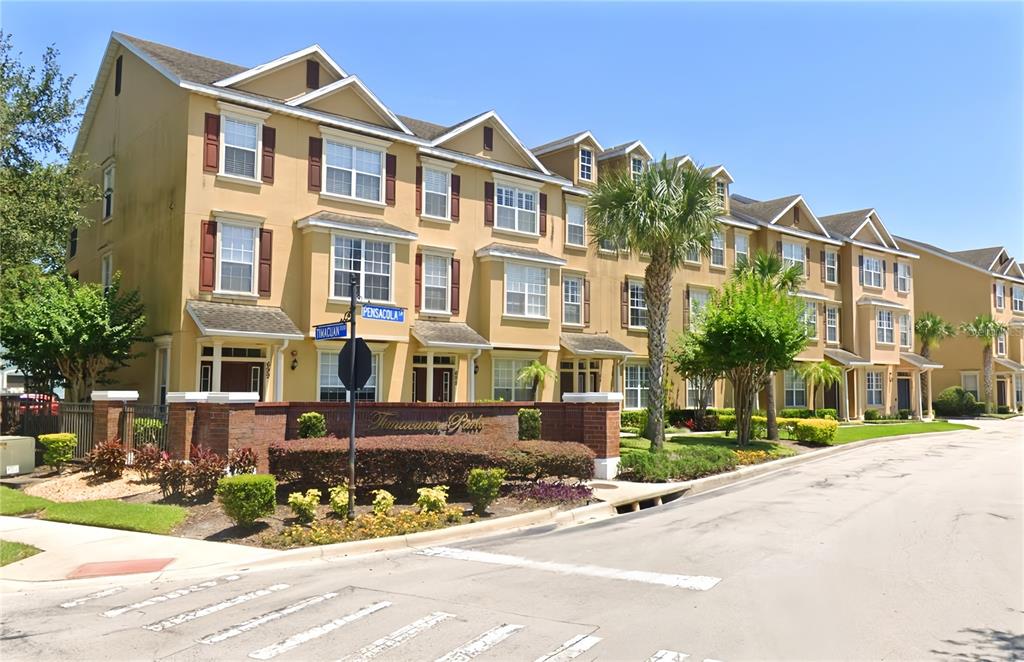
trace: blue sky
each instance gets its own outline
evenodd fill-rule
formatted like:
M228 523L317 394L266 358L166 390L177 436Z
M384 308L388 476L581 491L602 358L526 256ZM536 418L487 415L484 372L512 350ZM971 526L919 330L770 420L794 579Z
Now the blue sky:
M240 64L252 66L317 41L348 71L359 75L394 112L447 124L494 107L530 147L582 129L591 129L606 146L639 137L656 154L690 153L699 163L725 163L736 180L734 192L763 199L802 192L817 215L874 206L893 233L917 237L953 250L1001 244L1024 261L1024 3L690 4L279 4L185 3L37 4L4 2L2 24L29 61L36 61L46 43L57 44L65 70L77 74L79 92L91 85L110 32L116 30Z

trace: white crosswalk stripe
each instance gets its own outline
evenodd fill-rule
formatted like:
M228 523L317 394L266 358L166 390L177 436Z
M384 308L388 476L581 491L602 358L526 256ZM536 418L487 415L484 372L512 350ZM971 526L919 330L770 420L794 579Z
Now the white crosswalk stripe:
M503 624L485 632L478 637L458 648L451 651L434 662L464 662L476 657L492 648L523 628L525 626L514 624Z
M337 596L337 592L329 592L323 594L310 597L277 610L271 611L200 639L198 643L207 644L214 644L247 632L265 624L302 610L310 606L324 602Z
M122 606L105 611L102 616L109 617L115 617L123 614L127 612L158 604L166 601L176 599L186 595L207 589L218 585L222 582L230 582L240 579L240 575L230 575L217 580L212 580L203 582L181 589L173 591L131 604Z
M276 584L271 586L241 594L227 600L187 612L182 613L152 624L144 625L142 628L153 631L160 631L233 607L263 596L269 595L275 592L289 588L289 584Z
M343 659L347 662L364 662L399 646L427 630L455 616L449 613L437 611L415 621L375 641Z
M113 595L125 590L124 587L113 587L108 589L102 590L61 604L60 606L66 609L76 607L89 601Z
M381 601L342 617L309 629L266 647L256 650L249 654L250 659L268 660L311 640L315 639L390 606L391 601Z
M689 657L688 654L675 651L661 649L657 651L655 654L648 658L647 662L681 662Z
M580 634L564 643L553 651L537 659L536 662L562 662L571 660L585 652L601 641L601 638L593 635Z

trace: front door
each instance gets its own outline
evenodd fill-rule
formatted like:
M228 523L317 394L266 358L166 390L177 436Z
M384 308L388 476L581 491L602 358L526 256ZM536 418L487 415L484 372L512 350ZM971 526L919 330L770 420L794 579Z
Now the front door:
M1003 379L996 380L996 388L997 406L1007 406L1007 381Z
M221 363L221 390L227 392L258 392L261 400L263 399L264 383L263 374L264 364L260 362L244 362L226 361Z
M910 378L901 377L897 379L897 405L898 409L903 410L911 409L911 382Z
M823 391L823 400L824 408L829 409L839 409L838 404L839 401L838 394L839 389L838 384L833 384Z
M433 370L433 402L453 402L453 384L454 372L452 368L442 367L435 367Z
M413 367L413 402L425 402L427 394L427 367Z

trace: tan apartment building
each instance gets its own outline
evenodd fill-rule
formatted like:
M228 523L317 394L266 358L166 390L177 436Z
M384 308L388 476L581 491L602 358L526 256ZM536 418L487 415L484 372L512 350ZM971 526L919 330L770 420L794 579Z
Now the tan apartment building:
M993 346L995 370L993 388L996 405L1024 411L1024 268L1001 246L952 252L918 240L900 237L900 241L919 254L921 258L917 266L920 279L917 294L918 310L932 312L957 327L981 315L987 315L1007 326L1007 332L996 339ZM984 399L982 344L978 339L958 334L932 351L932 357L944 367L935 371L934 381L935 393L951 386L960 386L980 400Z
M494 110L446 127L394 113L356 76L344 70L316 45L249 69L115 33L105 54L74 150L99 165L96 175L106 194L90 213L97 221L74 236L68 270L84 280L108 282L115 271L143 294L152 342L142 358L117 374L120 387L138 389L143 400L161 402L168 391L256 391L263 400L343 400L348 396L337 377L338 340L315 340L316 326L339 321L348 311L349 279L355 276L363 306L358 328L373 350L373 376L356 398L390 401L530 400L533 392L515 376L530 360L542 361L560 376L546 383L539 398L553 401L566 392L621 391L628 409L647 405L644 257L590 241L585 215L586 196L603 172L643 169L653 156L639 140L606 148L587 130L529 150ZM902 391L901 377L924 369L898 341L898 316L874 315L877 308L913 312L913 292L897 290L895 274L886 286L887 265L915 258L897 247L875 216L876 241L858 231L839 239L799 196L764 202L731 196L732 177L723 166L711 167L725 213L709 257L695 254L680 271L673 287L672 333L680 332L742 257L759 248L773 249L806 269L807 320L815 338L799 360L834 360L849 369L842 387L819 395L818 405L833 405L855 418L868 406L890 411L915 399ZM807 386L793 370L779 376L779 407L807 405ZM883 254L882 285L860 286L860 256ZM694 403L697 393L676 382L670 396L679 407ZM732 401L725 384L716 387L716 404ZM870 343L876 324L883 324L882 341Z

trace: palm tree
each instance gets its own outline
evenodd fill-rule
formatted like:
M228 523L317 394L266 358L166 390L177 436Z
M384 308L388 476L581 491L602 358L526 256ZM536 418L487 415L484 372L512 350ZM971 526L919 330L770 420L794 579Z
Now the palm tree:
M517 379L522 383L530 383L533 391L535 401L540 399L540 392L547 378L557 379L555 371L546 365L537 360L534 360L522 368L517 375Z
M810 384L810 396L808 406L811 410L815 410L815 387L819 384L826 388L839 383L842 378L842 371L838 366L824 361L809 363L802 364L798 370L803 378Z
M1007 332L1007 326L995 320L989 315L979 315L969 322L961 324L960 331L966 335L978 338L982 343L984 397L986 411L991 412L993 397L993 381L994 365L993 346L997 337Z
M712 238L720 226L717 218L722 212L712 177L701 168L669 161L664 157L637 176L625 170L617 170L602 176L590 196L587 211L592 243L614 242L634 253L649 256L649 263L645 269L644 294L647 311L647 323L649 371L649 412L646 435L651 441L651 451L661 450L664 441L665 377L664 363L668 338L668 321L671 308L671 286L674 273L692 249L710 256Z
M804 281L804 275L801 267L796 264L786 267L781 257L774 252L758 251L751 260L741 260L736 267L735 272L738 277L745 277L756 278L771 285L779 291L795 292ZM767 435L770 440L779 440L776 407L776 397L775 374L772 373L765 389L767 428Z
M920 355L929 360L932 349L938 347L940 342L956 335L956 328L936 314L929 312L924 312L915 322L914 331L921 344ZM924 404L931 413L931 401L925 374L923 371L920 376L920 390Z

